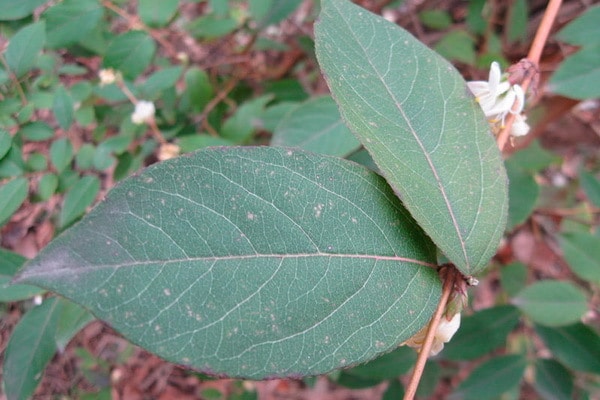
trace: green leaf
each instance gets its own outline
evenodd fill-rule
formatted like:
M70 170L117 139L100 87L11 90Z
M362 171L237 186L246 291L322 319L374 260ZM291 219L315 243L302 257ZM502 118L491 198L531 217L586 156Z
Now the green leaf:
M59 173L63 172L70 164L73 158L73 147L71 141L67 138L61 138L51 143L50 150L50 159L56 170Z
M58 178L55 174L47 173L42 176L39 181L38 186L38 195L42 201L48 200L51 196L55 194L58 187Z
M541 338L549 349L557 359L571 369L578 371L590 372L596 374L600 374L600 336L591 328L581 323L557 328L553 328L536 325L535 328L536 332Z
M417 357L416 353L413 349L406 346L403 346L391 352L383 355L365 364L344 371L346 374L361 378L379 380L392 379L400 376L406 373L413 367Z
M403 398L405 393L404 388L399 380L396 379L389 382L388 386L382 397L382 400L395 400Z
M526 40L527 34L528 12L526 0L516 0L510 4L509 8L506 29L506 37L509 43L520 42Z
M215 39L226 35L234 31L238 27L239 23L237 19L230 17L224 17L213 15L204 15L187 24L186 31L196 38L201 39Z
M515 262L504 266L500 270L500 278L501 284L503 288L510 297L513 297L525 287L527 282L527 266L519 262Z
M600 181L592 174L582 169L579 176L581 186L591 204L597 207L600 207Z
M584 315L587 310L587 303L585 295L581 291L581 290L569 282L545 280L547 281L539 281L523 289L512 299L512 303L536 323L549 326L558 326L570 324L576 322Z
M251 17L258 23L259 28L265 27L269 25L276 24L282 21L290 15L302 2L302 0L288 0L284 1L272 0L249 0L248 4Z
M26 163L26 166L29 171L37 172L47 170L47 160L45 155L37 152L32 152L29 156Z
M42 21L27 25L19 30L10 40L4 56L7 64L12 72L18 77L22 76L31 70L35 64L38 55L42 49L46 40L45 29L45 23Z
M278 146L287 146L298 147L310 151L343 157L347 156L356 151L360 147L360 143L352 134L343 122L336 105L331 97L326 96L311 99L303 103L288 113L277 126L271 141L271 145Z
M34 392L42 377L44 369L55 353L56 349L54 338L55 331L61 304L57 298L46 299L43 304L27 312L19 322L12 333L6 349L3 367L3 379L5 394L8 399L28 399Z
M86 209L93 203L100 189L100 180L95 176L84 176L74 185L71 188L65 197L63 206L59 216L59 226L63 228L69 225L78 218L85 213Z
M39 284L83 305L135 343L168 360L214 374L258 378L318 374L365 361L390 350L413 335L429 320L442 292L436 270L425 265L436 262L436 249L414 222L382 178L360 166L344 160L288 149L265 147L228 147L208 149L161 163L123 181L83 220L57 238L23 269L17 283Z
M575 232L573 233L564 233L560 235L559 240L565 259L574 273L581 278L594 283L600 283L600 237L584 232Z
M584 47L580 50L563 61L551 77L548 86L548 90L554 93L577 99L591 99L600 97L600 43L595 44L597 45Z
M515 165L513 161L508 159L506 166L509 182L509 208L507 229L511 229L525 222L533 212L538 199L540 189L532 173L525 170Z
M34 121L22 127L18 132L26 139L32 141L43 141L52 138L54 134L54 130L47 124L43 122L39 121Z
M84 39L98 24L101 20L103 15L103 8L98 0L63 0L63 1L47 9L42 16L45 20L47 25L47 43L49 48L60 48L77 42Z
M534 386L537 392L546 400L569 400L573 399L573 378L570 372L563 365L552 359L538 359L535 363L535 379Z
M5 130L0 128L0 159L2 159L9 151L12 145L12 136Z
M431 29L439 30L443 30L451 27L452 23L452 19L450 15L447 11L443 10L425 10L419 13L419 20L427 27Z
M160 70L152 74L140 88L140 92L143 97L148 100L158 97L164 90L174 87L182 73L183 68L179 66L171 67Z
M211 85L210 80L206 72L196 67L192 67L186 71L184 75L185 87L186 87L181 99L180 108L184 111L190 111L196 113L202 112L214 94L214 91Z
M15 20L23 18L32 14L35 9L36 8L47 2L47 0L3 0L2 5L2 12L0 15L0 20L4 21L11 20Z
M73 121L74 111L74 104L72 98L63 85L59 85L54 93L53 112L58 123L63 130L67 130L71 125Z
M542 148L537 140L532 142L529 146L511 155L509 162L516 167L531 173L536 173L541 171L555 163L561 163L561 158Z
M256 130L258 128L267 103L271 101L273 97L272 95L266 95L250 100L241 105L232 116L225 121L222 127L220 134L224 138L240 144L248 141Z
M596 5L596 6L588 8L586 12L575 19L562 29L557 35L558 39L575 45L586 46L600 43L600 26L598 22L600 19L600 5Z
M174 16L178 9L179 4L179 0L138 0L138 12L141 19L146 25L153 27L161 27L166 25Z
M142 31L130 31L116 37L109 45L106 52L103 64L104 68L112 68L121 72L126 79L135 79L149 66L154 56L156 49L156 44L152 38Z
M474 65L476 60L475 39L471 34L463 30L456 30L444 35L440 41L436 43L434 49L441 55L450 60L464 63L470 65Z
M495 252L504 231L508 204L506 175L499 152L480 107L474 100L461 76L451 65L399 27L345 0L323 0L320 21L315 28L317 56L332 93L347 124L370 153L381 172L417 221L446 255L463 273L470 275L482 270Z
M459 399L470 400L480 400L495 399L504 393L519 385L526 367L526 362L525 358L519 355L508 355L493 358L485 362L472 371L468 378L464 380L452 394L448 396L448 400L455 400Z
M178 138L178 144L183 152L189 152L203 148L213 146L231 146L236 144L229 140L219 137L212 136L207 134L198 134L194 135L188 135Z
M27 197L28 193L28 182L26 178L18 177L4 184L0 185L0 227L5 225L9 221L12 216L20 207Z
M76 334L94 319L93 315L88 311L80 306L70 301L61 298L60 300L63 304L57 323L57 327L55 335L56 348L61 352L63 352L70 341Z
M28 299L38 294L42 294L45 290L29 285L15 285L11 284L12 278L20 267L24 264L27 259L19 254L0 248L0 302L14 302Z
M446 344L443 351L443 357L452 360L471 360L479 357L505 344L508 334L518 325L520 313L518 309L509 305L502 305L480 311L470 316L463 318L460 328L449 343Z

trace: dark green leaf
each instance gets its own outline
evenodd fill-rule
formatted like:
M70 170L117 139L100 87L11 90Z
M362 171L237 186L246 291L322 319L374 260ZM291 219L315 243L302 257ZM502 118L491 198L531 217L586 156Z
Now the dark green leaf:
M222 137L239 144L246 142L260 126L260 122L267 103L271 101L273 97L272 95L266 95L248 101L241 105L232 116L225 121L220 132Z
M10 134L5 130L0 128L0 159L1 159L7 154L11 147L12 143L12 138Z
M529 146L511 155L509 162L520 169L533 173L540 172L554 163L558 163L562 160L557 156L542 148L537 140L532 142Z
M425 10L419 13L419 18L422 23L427 27L433 29L439 30L443 30L449 28L452 24L452 19L450 15L447 11L441 10Z
M174 16L178 9L179 4L179 0L138 0L138 12L141 19L145 24L154 27L161 27L167 24Z
M42 49L46 40L45 29L45 23L41 21L26 26L20 29L10 40L8 46L4 55L6 62L13 73L19 77L30 71L34 65L38 55Z
M204 39L210 39L222 37L234 31L238 27L239 23L235 18L229 17L223 17L212 15L205 15L194 20L186 26L186 30L194 37Z
M537 392L546 400L569 400L573 399L573 378L570 372L563 365L552 359L537 359L535 365L535 379L534 386Z
M55 168L58 173L60 173L67 168L70 164L73 158L73 146L68 138L61 138L53 142L50 147L50 159Z
M47 173L42 176L39 181L38 186L38 194L41 200L47 200L53 195L54 195L58 187L58 178L55 174Z
M77 166L80 170L86 170L92 168L94 159L94 155L96 151L96 149L93 144L89 143L84 143L79 149L75 157L75 161Z
M515 262L504 266L500 270L500 277L501 283L503 288L510 297L513 297L525 287L527 283L527 266L519 262Z
M470 275L482 270L495 252L504 231L508 203L506 174L499 152L480 107L475 101L461 76L450 64L396 25L345 0L323 0L320 21L315 28L317 57L344 120L370 153L382 173L414 217L449 259L464 273Z
M382 400L397 400L403 398L405 393L404 388L402 384L399 380L395 379L390 382L387 388L382 397Z
M84 214L86 210L94 201L100 189L100 180L95 176L84 176L74 185L71 188L65 197L63 206L59 216L59 226L63 228L69 225L78 218Z
M581 323L557 328L553 328L536 325L535 330L542 339L548 348L558 360L573 370L589 372L596 374L600 374L600 336L591 328Z
M130 31L116 37L109 45L104 58L104 68L112 68L121 72L125 78L134 80L148 67L154 56L156 49L156 45L153 39L149 35L142 31Z
M572 233L565 233L560 236L560 245L565 259L568 263L572 271L581 278L594 283L600 283L600 237L584 232L576 232Z
M76 334L94 319L93 315L90 312L76 304L65 299L59 299L63 304L57 323L57 327L55 336L56 346L59 351L63 352L67 345Z
M510 4L506 28L506 37L509 43L517 42L521 42L525 40L527 36L528 10L526 0L515 0Z
M39 121L35 121L28 124L22 127L19 132L25 139L32 141L43 141L52 138L54 134L54 130L47 124L43 122Z
M19 177L1 185L0 186L0 227L6 224L12 216L20 207L27 197L28 193L28 182L26 178Z
M270 145L279 146L292 146L319 153L344 157L358 150L360 143L352 134L343 122L333 98L327 97L314 98L303 103L288 113L277 126Z
M590 8L583 14L570 23L558 33L557 38L572 44L583 46L594 45L600 43L600 24L597 23L600 19L600 5L595 6Z
M46 366L56 352L54 337L56 326L62 303L56 298L45 300L43 304L34 308L24 315L13 331L5 351L3 369L3 379L5 394L8 399L28 399L34 392L41 379Z
M548 90L554 93L577 99L591 99L600 97L600 42L595 45L583 48L563 61L551 77L548 86Z
M208 74L204 71L196 67L193 67L185 72L184 79L186 87L182 97L180 106L182 110L197 113L202 112L204 108L213 96L214 92L209 79Z
M279 23L290 15L302 2L302 0L288 0L284 1L274 0L249 0L249 9L251 17L257 22L260 28Z
M123 181L88 216L56 239L26 266L18 282L45 286L88 308L134 342L168 360L213 373L255 378L317 374L365 361L390 350L418 331L430 318L441 293L440 282L435 270L425 265L436 261L436 249L414 222L382 178L353 163L343 160L294 150L268 147L211 148L163 162Z
M532 173L520 168L513 163L511 159L507 161L506 166L509 182L509 208L507 229L511 229L525 222L534 210L537 202L540 190L538 185Z
M455 360L471 360L481 356L505 344L508 334L515 328L519 321L520 312L516 307L508 305L502 305L480 311L470 316L463 318L460 328L449 343L446 344L442 354L444 358Z
M26 163L26 166L29 171L37 172L47 170L47 160L45 155L37 152L32 152L29 156Z
M44 290L34 286L11 284L11 280L19 268L24 264L27 259L19 254L0 248L0 302L14 302L27 299L44 292Z
M406 346L402 346L397 349L365 364L343 371L349 375L366 379L380 380L391 379L398 377L406 373L413 367L417 357L416 353L413 349Z
M545 280L547 281L539 281L523 289L512 299L512 303L518 307L530 318L537 323L549 326L556 326L567 325L576 322L584 315L587 310L587 301L585 296L579 288L569 282Z
M32 14L35 9L48 1L49 0L3 0L2 5L2 11L0 14L0 20L6 21L7 20L15 20L23 18Z
M236 144L229 140L219 137L212 136L207 134L199 134L195 135L187 135L182 137L178 139L178 143L180 147L182 152L189 152L203 148L213 146L231 146Z
M63 130L67 130L71 125L73 121L74 111L74 104L72 98L63 85L59 85L54 94L53 111L56 119L60 126Z
M382 381L381 379L373 378L367 378L351 375L346 373L346 371L342 371L336 381L337 384L347 388L356 390L363 389L375 386L381 383Z
M153 73L140 88L140 93L147 99L153 99L159 96L164 90L174 87L182 73L183 67L178 66L163 69Z
M450 400L465 399L463 400L480 400L495 399L504 393L519 385L526 367L526 362L525 358L519 355L508 355L493 358L477 367L458 387L448 398Z
M475 44L475 38L467 32L463 30L456 30L445 34L439 42L437 42L434 48L437 52L449 60L456 61L471 65L475 64L476 57Z
M600 207L600 181L592 174L586 171L582 170L580 173L580 184L586 195L591 204L597 207Z
M97 0L63 0L63 1L47 9L43 16L47 25L47 42L49 47L54 48L63 47L77 42L85 38L97 25L100 21L103 15L103 8Z

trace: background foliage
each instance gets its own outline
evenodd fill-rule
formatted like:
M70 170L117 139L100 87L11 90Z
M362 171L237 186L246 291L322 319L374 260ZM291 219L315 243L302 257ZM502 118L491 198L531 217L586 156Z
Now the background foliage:
M42 0L6 1L0 13L1 56L0 77L0 225L3 229L0 268L3 334L3 389L10 398L27 398L36 390L46 367L77 377L58 387L45 383L37 389L47 394L110 396L111 390L127 391L127 384L114 371L132 371L147 378L134 359L145 356L127 344L114 353L96 352L90 338L102 328L89 327L69 342L92 318L88 312L63 299L48 295L39 307L32 300L44 293L36 287L7 284L26 257L31 257L55 235L73 224L115 183L157 160L212 145L276 144L296 146L365 163L370 162L343 124L320 76L314 56L312 27L319 5L309 1L205 1L149 0L130 1L66 0L52 4ZM531 96L540 103L528 113L533 131L506 155L509 180L509 223L503 245L471 295L471 306L456 336L428 366L419 394L421 398L593 398L600 390L600 342L598 317L599 249L598 213L600 202L598 123L599 67L598 6L585 8L566 1L561 22L545 52L540 88ZM523 56L544 5L533 1L518 0L505 7L478 0L472 0L459 7L450 1L416 7L392 1L384 7L373 0L360 3L395 20L459 67L468 79L485 78L491 59L507 65ZM296 390L314 390L324 379L355 390L370 387L383 398L397 398L414 360L414 350L402 347L371 362L321 378L286 383ZM180 371L179 378L195 382L185 390L214 398L250 398L265 388L234 383L217 385L203 376ZM156 127L134 124L130 117L136 100L153 100L157 108ZM102 85L97 74L103 68L119 69L124 81ZM77 368L59 366L67 356ZM167 393L165 386L146 390Z

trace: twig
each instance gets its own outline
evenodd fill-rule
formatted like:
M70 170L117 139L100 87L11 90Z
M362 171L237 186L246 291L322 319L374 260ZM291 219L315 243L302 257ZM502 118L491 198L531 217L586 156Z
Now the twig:
M448 274L444 274L445 280L443 286L442 296L441 297L435 312L429 324L426 336L423 345L420 350L419 355L417 360L403 399L406 400L413 400L417 390L426 362L431 350L436 331L446 309L446 306L455 284L456 274L453 266Z
M25 94L17 76L15 74L10 68L4 57L4 53L0 53L0 60L8 73L10 78L16 86L22 105L25 106L27 105L27 100Z
M545 45L551 29L560 8L562 0L550 0L537 31L529 52L527 58L534 65L538 68L543 49ZM505 121L505 125L498 137L498 146L501 151L503 150L508 140L510 131L517 114L513 113L509 113ZM521 84L521 86L524 92L526 92L531 82L532 77L527 75ZM513 110L517 109L522 105L518 104L513 104Z

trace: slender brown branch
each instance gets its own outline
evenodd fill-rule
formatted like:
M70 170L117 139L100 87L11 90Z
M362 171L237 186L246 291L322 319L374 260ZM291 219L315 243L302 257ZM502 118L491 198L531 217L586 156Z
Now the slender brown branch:
M455 284L456 274L452 269L448 274L444 274L445 280L443 284L443 289L441 297L436 310L429 324L426 336L423 345L421 349L403 399L406 400L413 400L417 390L426 362L431 350L437 328L444 313L449 299Z
M550 0L537 31L529 52L527 58L534 65L539 68L540 58L548 37L561 5L562 0ZM514 113L509 113L505 121L505 125L498 137L498 146L501 151L503 150L508 140L510 132L516 116ZM531 82L532 77L527 75L521 85L524 92L526 92ZM513 105L513 111L522 105L518 104Z

